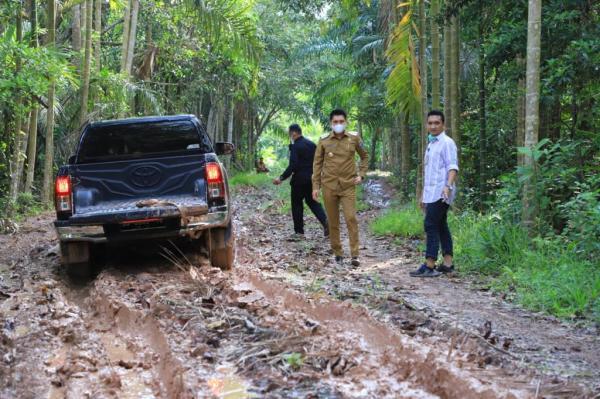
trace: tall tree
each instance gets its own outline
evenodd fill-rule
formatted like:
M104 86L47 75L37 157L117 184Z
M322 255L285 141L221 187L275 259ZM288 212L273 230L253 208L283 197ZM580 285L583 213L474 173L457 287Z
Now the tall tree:
M536 168L533 151L538 142L539 126L540 69L541 39L541 20L542 0L529 0L528 7L527 59L526 70L526 93L525 116L525 137L524 142L525 146L529 151L525 154L524 161L524 166L533 172ZM522 217L523 225L532 233L537 209L535 198L535 172L528 174L524 182L524 187L522 201L522 205L523 213Z
M459 27L459 20L457 15L451 16L451 23L450 34L451 38L450 61L450 101L451 109L450 113L451 117L450 122L450 128L451 134L458 148L459 153L461 152L460 145L461 137L461 133L459 130L460 106L460 94L459 90L460 78L460 64L459 60L460 54Z
M82 70L82 79L80 117L79 119L80 125L84 124L88 118L88 104L90 88L91 63L92 51L92 38L93 4L93 0L86 0L85 5L86 12L85 33L85 51L84 62Z
M427 46L425 0L419 0L419 69L421 84L421 106L420 113L421 127L419 137L419 144L418 148L419 156L419 162L417 178L416 193L417 198L419 198L423 189L424 157L424 153L426 146L427 128L428 96L426 50Z
M20 88L18 86L15 103L15 117L13 139L13 151L10 164L10 173L11 179L9 197L9 212L13 212L19 190L21 174L19 170L19 166L22 155L22 124L23 100ZM22 0L19 0L15 12L16 34L16 41L20 44L22 40L22 30L23 26L22 19L23 13ZM22 71L22 59L19 53L15 57L15 75L19 75Z
M523 147L525 142L525 93L526 87L524 70L525 68L525 61L520 53L518 54L516 60L516 64L520 72L518 77L516 103L517 123L516 136L515 140L517 147ZM523 155L521 152L517 152L517 166L523 166Z
M447 122L446 127L446 132L450 135L452 134L450 130L450 122L452 118L451 113L452 108L450 91L452 74L451 76L451 32L449 22L446 20L444 27L444 33L443 37L444 45L444 54L443 77L443 86L444 108L445 118Z
M487 119L486 114L486 90L485 79L486 63L484 41L485 43L484 34L485 12L482 0L478 0L478 6L480 13L478 25L478 47L479 69L479 77L478 81L479 91L479 161L478 169L479 189L479 204L481 208L485 199L486 193L485 185L486 181L486 172L485 168L486 162Z
M26 176L24 190L27 193L31 193L34 179L37 151L37 137L39 108L36 104L36 99L32 98L33 107L30 115L28 141L27 148L27 163ZM37 10L37 0L31 0L30 20L31 22L31 46L37 48L39 44L38 39Z
M48 92L48 103L46 129L45 152L43 180L42 199L45 204L50 203L52 188L52 183L54 156L54 117L55 95L55 82L53 77L51 77ZM48 40L47 45L50 50L54 50L55 45L56 27L56 0L47 0L47 22Z
M131 0L125 0L125 4L123 22L122 46L121 49L121 71L123 74L126 70L126 66L128 51L129 39L130 33L131 11Z
M432 58L431 67L431 71L432 79L431 77L432 86L431 90L432 104L433 109L440 109L440 42L438 18L440 10L440 0L431 0L431 12L430 16L431 32L431 54Z
M131 14L131 18L129 30L128 35L129 33L127 48L127 54L125 68L126 76L130 76L132 71L133 59L135 47L137 30L139 11L140 4L138 0L131 0L132 5Z

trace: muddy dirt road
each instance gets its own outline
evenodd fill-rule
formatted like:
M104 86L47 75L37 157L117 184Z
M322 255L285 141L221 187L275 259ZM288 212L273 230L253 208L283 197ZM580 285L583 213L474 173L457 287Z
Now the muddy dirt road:
M407 274L419 261L415 243L376 239L367 232L367 221L388 205L393 193L382 180L369 181L366 190L371 209L361 214L363 263L358 269L332 263L320 231L311 218L304 242L290 241L291 217L278 213L279 204L270 190L237 188L236 224L238 265L231 273L209 267L208 261L169 244L111 249L94 279L73 282L59 266L51 214L27 220L16 235L0 236L0 398L387 398L464 398L593 397L600 394L600 344L597 327L567 325L551 318L521 310L466 281L451 277L427 281L408 279Z

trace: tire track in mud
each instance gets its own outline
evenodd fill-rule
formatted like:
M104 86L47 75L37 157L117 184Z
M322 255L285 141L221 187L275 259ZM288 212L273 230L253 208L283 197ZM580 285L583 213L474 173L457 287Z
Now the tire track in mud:
M389 382L390 386L405 378L412 378L416 386L444 397L457 397L451 390L445 391L436 387L435 378L453 382L449 385L467 385L473 380L475 386L497 383L489 394L497 398L513 394L523 397L589 397L593 395L589 389L560 377L553 373L540 373L524 363L525 357L509 356L479 336L479 331L458 322L459 317L444 315L440 318L435 307L417 306L405 295L413 288L400 278L401 286L395 286L397 279L390 273L390 259L382 259L382 255L374 252L381 249L395 257L399 255L388 240L375 240L362 230L362 238L370 248L363 247L363 263L357 271L347 266L340 267L328 262L327 244L319 237L311 237L311 230L320 231L314 222L308 229L307 240L302 242L286 241L285 228L291 226L288 216L278 214L276 203L270 201L268 193L252 189L243 189L245 203L240 213L242 235L240 245L245 261L240 270L251 269L258 278L257 285L266 280L284 287L303 297L308 309L313 303L325 300L350 302L366 309L363 319L371 327L377 319L387 326L389 335L399 334L404 342L417 349L417 353L425 351L428 355L416 361L409 350L399 356L407 356L413 362L407 368L413 370L425 365L421 370L436 370L433 374L428 373L402 374L402 368L397 369L399 377ZM334 332L339 337L356 328L360 316L350 321L351 316L341 316L347 327ZM400 255L402 264L417 257L413 248ZM361 224L364 228L366 220L377 215L378 211L370 209L361 216ZM422 293L414 302L427 304L426 293ZM434 295L441 288L434 286L429 295ZM386 200L374 205L385 207ZM368 328L361 336L370 336ZM457 293L460 288L454 287L452 292ZM309 226L313 220L308 214ZM459 371L454 379L454 370ZM399 273L407 273L406 268ZM402 346L391 345L397 349Z
M522 371L514 362L506 362L470 342L460 329L436 331L435 321L422 324L434 332L423 334L424 329L411 327L394 320L393 307L411 307L402 297L388 296L388 287L374 275L360 276L355 271L331 265L321 237L294 244L283 239L287 218L268 205L272 195L252 188L239 193L236 226L238 233L238 266L230 273L208 266L206 259L194 259L191 265L178 251L172 263L161 258L161 248L130 248L109 253L108 263L95 278L79 286L68 279L58 265L54 235L50 225L52 214L28 220L19 236L0 236L0 373L0 397L190 398L235 397L297 398L426 398L433 397L490 398L583 396L580 391L559 383L539 385L536 375ZM366 270L377 261L365 250ZM416 318L431 319L420 311L411 311Z

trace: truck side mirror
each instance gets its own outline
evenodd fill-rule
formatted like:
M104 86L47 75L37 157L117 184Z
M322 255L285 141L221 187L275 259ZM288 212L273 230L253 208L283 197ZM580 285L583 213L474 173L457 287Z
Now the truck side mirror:
M215 143L215 153L218 155L226 155L233 154L235 150L235 147L233 143L227 142L219 142Z
M71 155L68 159L68 164L71 165L75 163L76 157L75 155Z

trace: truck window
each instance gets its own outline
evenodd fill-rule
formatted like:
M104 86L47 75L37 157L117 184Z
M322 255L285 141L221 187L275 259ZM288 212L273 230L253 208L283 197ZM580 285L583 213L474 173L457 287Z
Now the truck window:
M84 135L80 144L77 162L82 163L110 160L119 160L155 156L181 155L212 152L212 146L207 136L199 131L192 121L165 121L159 122L128 124L109 124L90 127Z

